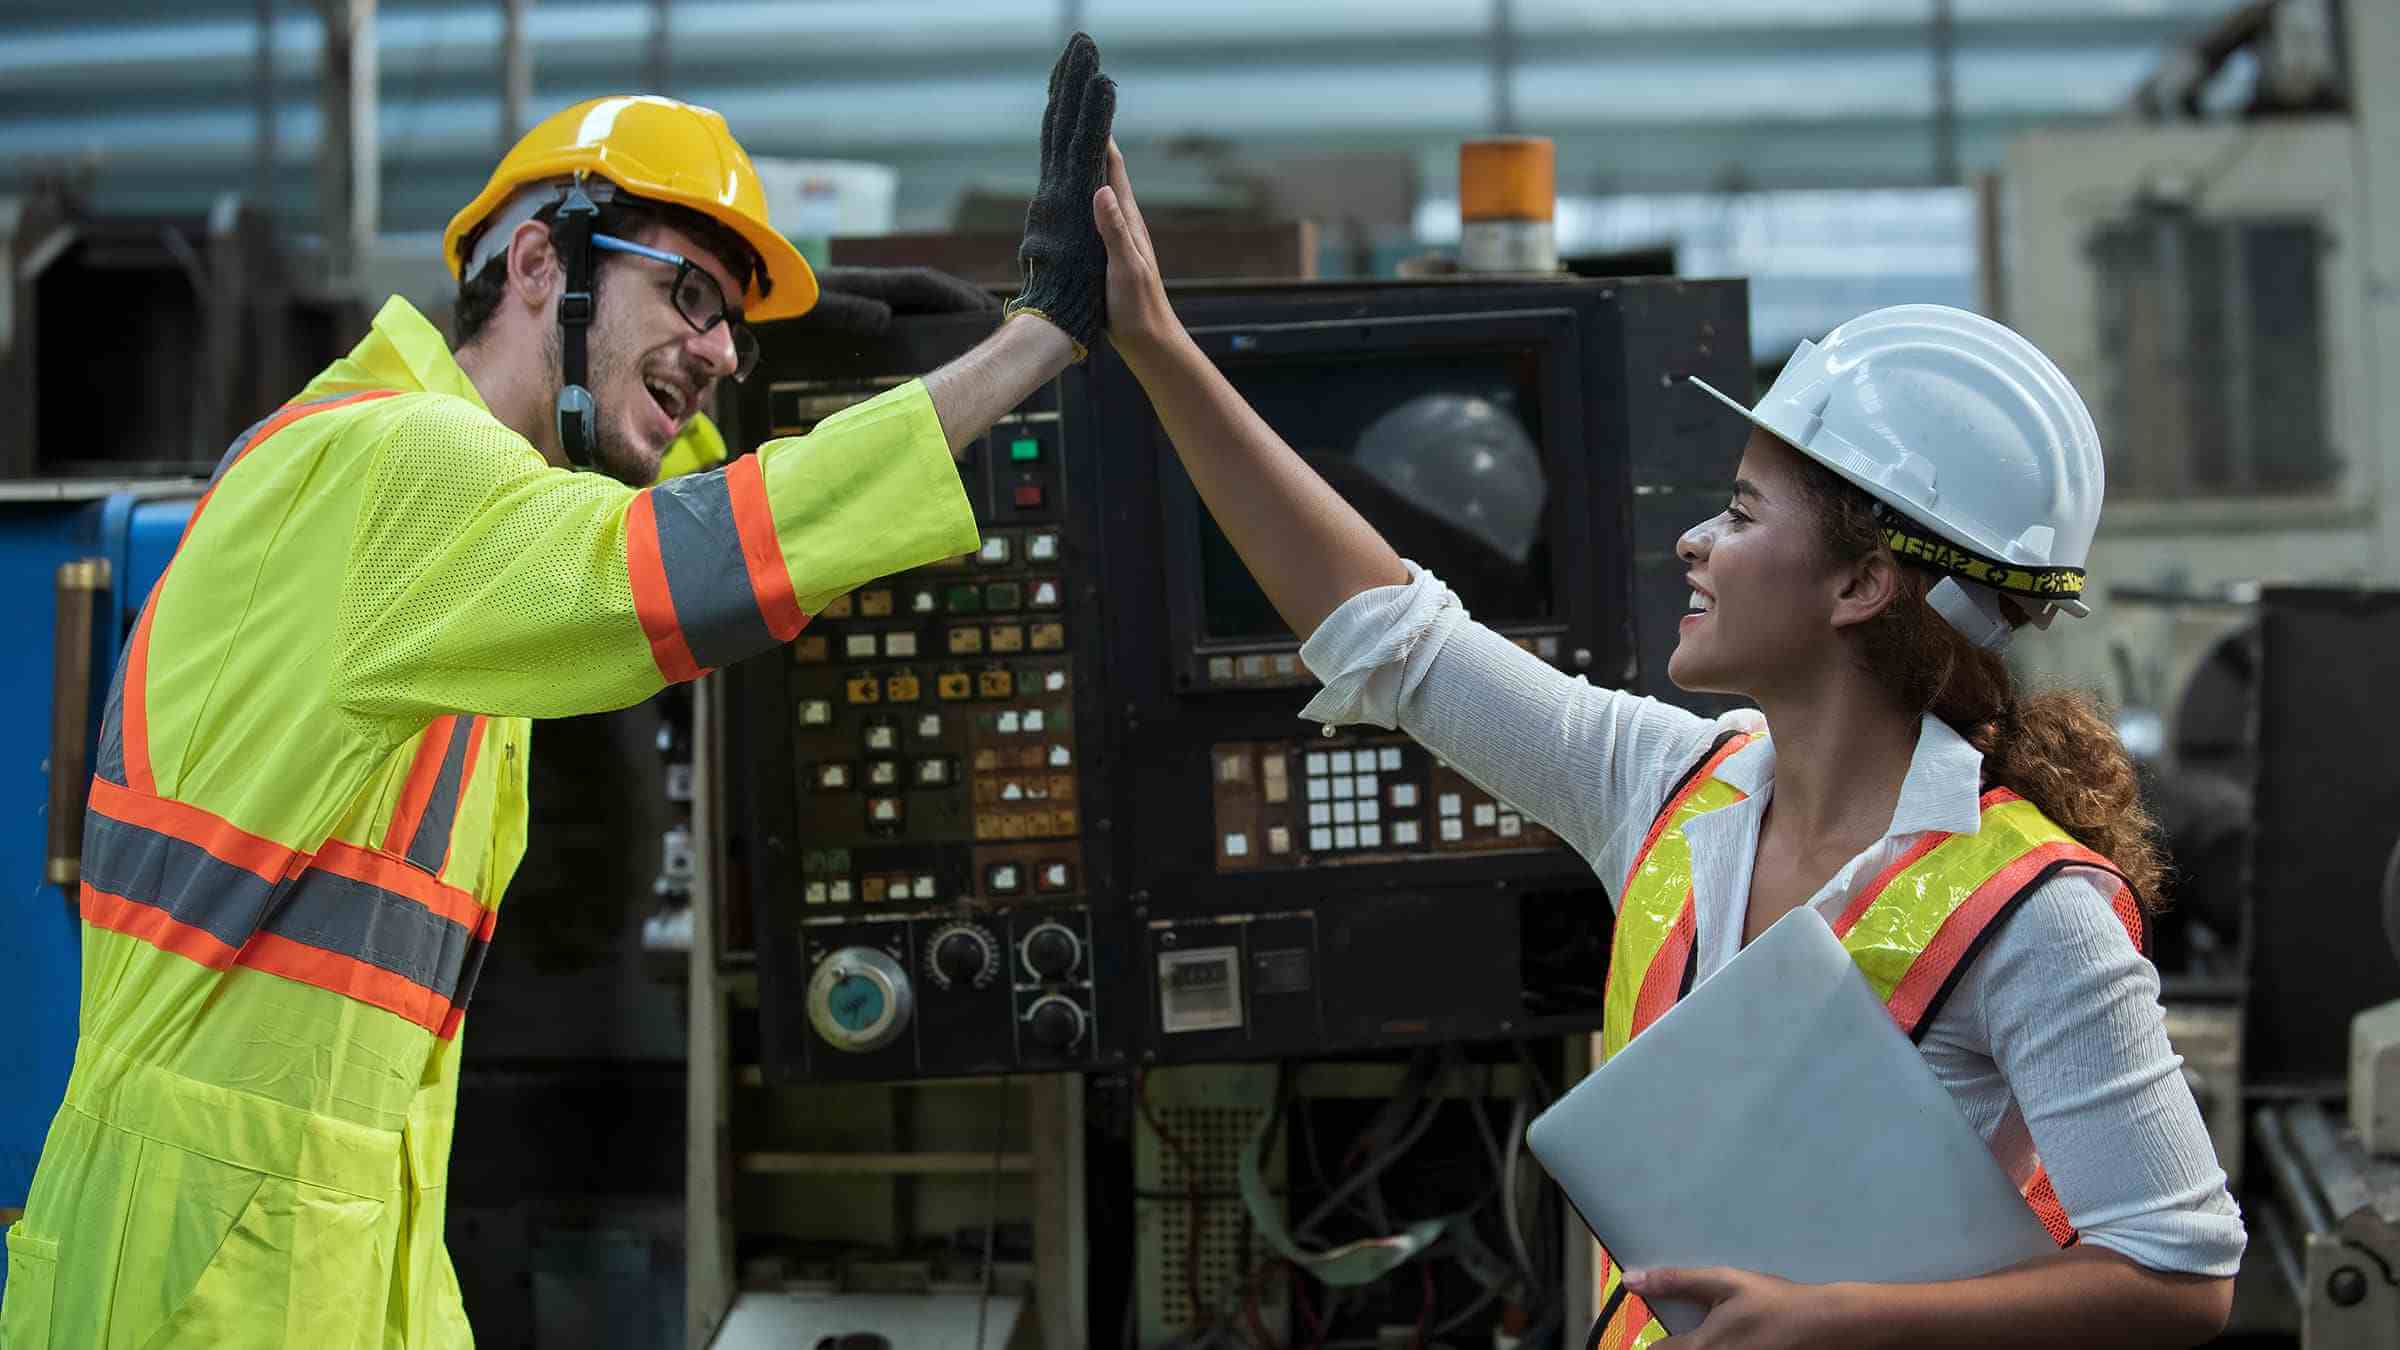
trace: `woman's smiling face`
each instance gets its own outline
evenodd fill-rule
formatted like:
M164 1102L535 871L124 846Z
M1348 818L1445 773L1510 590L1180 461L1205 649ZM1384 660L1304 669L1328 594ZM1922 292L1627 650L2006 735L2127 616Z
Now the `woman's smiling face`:
M1684 690L1752 696L1833 654L1834 610L1849 570L1826 555L1818 508L1802 484L1800 454L1769 432L1755 429L1745 447L1725 511L1685 532L1676 551L1687 567L1693 594L1667 669L1672 682Z

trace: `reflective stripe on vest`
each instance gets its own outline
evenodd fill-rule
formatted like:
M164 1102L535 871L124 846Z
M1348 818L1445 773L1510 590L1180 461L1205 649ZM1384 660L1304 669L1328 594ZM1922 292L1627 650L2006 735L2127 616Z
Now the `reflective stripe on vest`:
M1980 831L1970 835L1928 833L1861 890L1831 927L1903 1031L1919 1042L1973 961L2015 908L2063 868L2076 866L2106 871L2121 882L2111 906L2138 950L2144 942L2140 911L2129 885L2106 858L2079 844L2014 792L1997 788L1982 795ZM1689 847L1683 833L1691 818L1743 799L1746 794L1714 777L1718 769L1748 738L1723 739L1670 796L1628 873L1613 937L1602 1036L1603 1062L1658 1019L1689 988L1696 930ZM1602 1308L1586 1344L1611 1350L1648 1345L1666 1335L1641 1299L1622 1286L1615 1263L1602 1248ZM2029 1205L2062 1247L2077 1236L2039 1162L2023 1188Z
M684 681L798 635L808 620L793 592L757 456L748 454L731 461L721 473L686 476L650 488L635 496L627 514L627 565L637 613L661 673L670 681Z
M482 908L468 891L446 885L399 858L333 840L311 855L250 834L197 807L142 794L103 779L94 781L86 825L82 908L84 920L218 970L241 966L292 979L389 1011L444 1038L454 1035L481 965L496 912Z
M439 882L461 798L472 777L485 720L474 717L439 718L423 736L380 852L336 840L309 854L244 831L206 810L159 795L152 767L145 707L150 621L165 576L161 573L112 686L86 821L81 908L86 921L218 970L241 966L305 983L389 1011L445 1039L455 1034L481 965L495 916L465 890ZM218 470L218 479L269 436L307 415L394 394L371 391L286 407L243 434ZM214 485L195 505L185 540L213 494Z

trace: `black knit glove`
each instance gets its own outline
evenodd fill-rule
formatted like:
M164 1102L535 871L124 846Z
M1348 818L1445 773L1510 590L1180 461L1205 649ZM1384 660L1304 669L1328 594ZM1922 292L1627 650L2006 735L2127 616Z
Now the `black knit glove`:
M893 316L994 311L1001 303L985 289L956 276L928 267L855 267L831 265L814 270L820 287L818 303L805 314L788 322L793 330L837 332L862 336L879 336L888 330Z
M1101 184L1115 103L1115 83L1099 72L1099 53L1090 36L1076 32L1052 70L1042 129L1040 181L1028 207L1026 232L1019 255L1024 280L1020 293L1006 307L1010 314L1034 312L1063 330L1075 344L1080 361L1105 319L1106 252L1093 217L1092 200Z

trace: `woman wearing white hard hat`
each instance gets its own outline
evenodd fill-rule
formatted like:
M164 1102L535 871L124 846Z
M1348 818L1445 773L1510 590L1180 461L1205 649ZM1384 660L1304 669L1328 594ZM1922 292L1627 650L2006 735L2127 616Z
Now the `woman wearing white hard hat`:
M1682 689L1747 695L1764 711L1773 738L1561 674L1469 618L1440 579L1401 557L1244 404L1184 333L1166 301L1148 236L1115 150L1095 211L1109 251L1109 337L1144 386L1201 495L1326 682L1306 717L1400 728L1576 847L1618 902L1602 1042L1613 1052L1782 915L1807 905L1822 912L2061 1247L2057 1254L1996 1275L1929 1285L1799 1285L1736 1270L1604 1271L1599 1346L1648 1346L1666 1338L1646 1300L1672 1297L1710 1309L1678 1347L2198 1345L2223 1327L2245 1230L2163 1027L2156 972L2142 953L2142 907L2162 869L2127 755L2086 696L2017 691L1999 654L2016 633L2084 612L2078 597L2104 489L2098 437L2079 397L2042 353L2003 325L1954 309L1910 305L1864 314L1799 352L1754 410L1717 395L1753 424L1724 510L1679 541L1693 593L1668 673Z

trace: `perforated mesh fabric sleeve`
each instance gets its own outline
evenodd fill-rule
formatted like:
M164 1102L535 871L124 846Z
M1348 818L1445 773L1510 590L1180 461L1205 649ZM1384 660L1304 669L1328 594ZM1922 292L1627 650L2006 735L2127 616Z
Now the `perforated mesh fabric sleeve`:
M881 575L975 549L974 521L929 398L912 382L800 437L775 442L724 467L637 492L602 477L549 468L524 440L468 402L439 396L406 399L371 452L338 607L333 697L340 707L374 717L416 720L451 712L538 717L574 716L628 706L663 686L787 641L823 601Z

